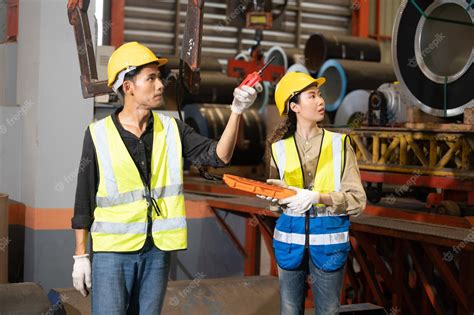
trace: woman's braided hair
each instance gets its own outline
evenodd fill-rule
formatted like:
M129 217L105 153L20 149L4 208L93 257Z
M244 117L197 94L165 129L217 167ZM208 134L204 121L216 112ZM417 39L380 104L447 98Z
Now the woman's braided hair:
M269 174L271 154L271 145L276 142L280 140L285 139L293 135L296 131L297 122L296 113L288 106L288 111L286 119L277 127L273 133L269 138L266 145L265 152L264 160L265 164L266 176L268 179ZM299 103L300 94L296 94L288 100L288 104L292 104L290 102Z
M287 116L284 122L283 122L277 127L268 141L269 146L274 143L282 139L285 139L295 134L297 122L296 113L288 107L288 111ZM295 94L288 102L289 105L293 102L298 104L299 102L300 94Z

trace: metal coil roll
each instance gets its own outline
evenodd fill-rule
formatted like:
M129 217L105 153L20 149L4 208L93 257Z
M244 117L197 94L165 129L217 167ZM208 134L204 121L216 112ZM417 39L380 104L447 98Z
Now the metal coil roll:
M381 53L379 44L376 40L351 36L339 35L325 35L321 33L317 33L310 36L306 43L304 52L306 63L306 67L312 72L318 71L324 62L329 59L343 59L380 62L381 58Z
M469 0L417 0L415 5L412 1L404 0L401 5L396 17L392 37L392 55L395 74L410 102L428 114L443 117L451 117L464 113L464 108L474 106L474 91L471 87L474 80L474 69L473 65L474 55L474 11Z

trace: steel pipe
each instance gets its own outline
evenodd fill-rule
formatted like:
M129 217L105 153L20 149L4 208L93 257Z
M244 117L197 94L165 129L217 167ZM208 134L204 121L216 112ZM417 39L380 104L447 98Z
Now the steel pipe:
M200 103L224 104L228 106L232 103L234 90L239 84L238 79L230 77L220 72L203 71L201 74L201 81L200 90L198 95L193 95L185 91L180 87L178 90L178 96L181 101L182 97L183 107L187 104ZM169 110L176 110L176 78L171 76L165 81L164 109ZM268 104L270 91L269 84L262 84L262 90L258 95L256 100L251 108L260 109Z
M346 95L341 105L338 109L335 116L334 121L335 127L348 127L352 129L355 128L360 127L363 123L367 122L367 117L368 107L370 92L366 90L354 90Z
M304 64L304 52L302 49L294 48L286 48L288 47L283 48L279 46L272 46L265 54L264 61L266 62L275 56L277 58L273 61L273 65L283 66L285 70L294 64Z
M223 70L222 66L221 65L216 58L207 57L201 56L200 63L200 71L213 71L222 72ZM168 63L166 65L167 68L172 69L179 69L180 59L179 57L173 57L175 56L171 57L165 57L168 59Z
M391 65L382 63L348 60L331 59L325 62L319 71L318 76L326 77L326 83L321 87L321 91L326 103L326 110L331 112L337 110L347 93L354 90L361 89L375 89L383 83L396 81L396 78Z
M306 43L304 52L306 63L306 67L312 72L318 71L324 62L329 59L343 59L380 62L381 58L381 54L380 47L377 41L373 39L363 38L351 36L339 35L325 35L321 33L317 33L310 36Z

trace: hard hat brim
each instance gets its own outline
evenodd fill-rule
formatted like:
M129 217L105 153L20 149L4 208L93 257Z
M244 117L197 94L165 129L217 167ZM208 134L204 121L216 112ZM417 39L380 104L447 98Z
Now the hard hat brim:
M160 58L156 57L156 60L154 60L148 63L141 65L137 66L137 68L140 67L142 67L150 64L157 63L159 68L167 64L168 63L168 59L166 58ZM108 86L111 87L112 87L114 83L117 78L118 72L117 74L114 78L110 78L108 81ZM122 71L126 69L125 67Z

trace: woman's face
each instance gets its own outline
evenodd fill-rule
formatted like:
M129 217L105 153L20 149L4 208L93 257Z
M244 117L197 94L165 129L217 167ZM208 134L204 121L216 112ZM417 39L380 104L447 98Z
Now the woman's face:
M298 119L303 119L309 121L315 122L319 122L324 119L325 111L325 102L320 93L320 89L315 86L313 86L308 88L301 93L299 97L299 104L292 102L289 107L294 111L295 111Z

